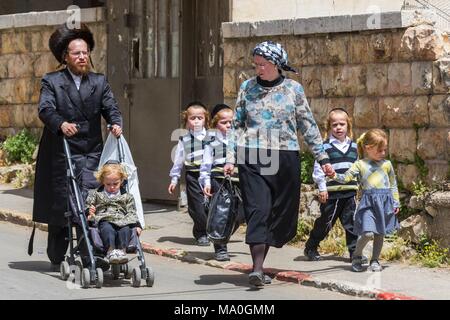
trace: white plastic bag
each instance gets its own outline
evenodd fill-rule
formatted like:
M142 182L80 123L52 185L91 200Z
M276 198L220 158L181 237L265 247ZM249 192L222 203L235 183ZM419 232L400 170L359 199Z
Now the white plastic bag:
M128 175L128 192L134 196L138 218L140 223L143 229L145 226L145 222L144 218L142 202L139 189L139 184L137 172L137 169L135 165L128 145L122 134L118 139L110 132L104 145L99 164L99 168L104 165L107 161L112 160L120 161L119 154L119 142L121 145L121 149L123 152L121 164L125 167Z

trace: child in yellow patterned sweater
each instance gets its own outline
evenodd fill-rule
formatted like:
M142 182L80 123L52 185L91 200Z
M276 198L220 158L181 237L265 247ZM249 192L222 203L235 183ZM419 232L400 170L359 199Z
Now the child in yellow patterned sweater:
M352 270L356 272L360 272L364 270L362 266L362 253L369 240L373 237L374 241L372 257L370 263L370 270L375 271L381 271L382 268L378 260L383 246L384 235L391 233L399 227L397 216L400 207L399 196L394 170L390 161L385 159L388 141L386 133L382 130L378 129L371 129L364 134L357 140L358 152L360 159L355 162L345 174L337 174L332 178L343 183L350 182L353 178L357 178L362 189L362 198L355 213L354 222L354 232L359 236L354 254L352 260Z

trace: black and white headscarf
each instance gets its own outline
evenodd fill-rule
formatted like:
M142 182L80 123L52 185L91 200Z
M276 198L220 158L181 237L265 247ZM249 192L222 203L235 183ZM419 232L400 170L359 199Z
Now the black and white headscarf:
M270 41L266 41L257 45L253 50L253 55L258 55L273 63L280 69L297 73L295 69L288 65L288 57L287 53L284 48L282 48L281 44Z

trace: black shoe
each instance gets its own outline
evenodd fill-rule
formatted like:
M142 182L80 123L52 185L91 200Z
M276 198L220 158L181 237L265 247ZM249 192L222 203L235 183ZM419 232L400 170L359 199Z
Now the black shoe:
M322 259L321 256L317 250L318 249L311 249L305 248L304 253L304 254L308 259L310 261L318 261Z
M265 285L265 278L263 273L261 272L251 272L249 275L249 284L254 286L257 287L261 287Z
M207 236L202 236L197 239L197 245L200 246L209 246L210 244L210 242Z
M362 258L361 256L357 257L359 256L355 257L354 257L352 261L352 271L356 272L360 272L364 271L364 269L362 265Z
M367 257L363 255L362 257L361 255L361 264L368 264L368 262L369 262ZM350 258L350 262L352 262L353 252L349 252Z
M230 261L230 258L228 252L225 250L221 250L215 253L215 260L220 261Z

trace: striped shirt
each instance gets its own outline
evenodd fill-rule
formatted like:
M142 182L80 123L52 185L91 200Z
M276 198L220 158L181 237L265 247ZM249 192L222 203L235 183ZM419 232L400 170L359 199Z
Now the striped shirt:
M324 148L330 158L330 162L334 170L338 173L345 173L358 158L357 151L357 145L348 137L342 142L337 139L332 135L330 135L329 139L324 142ZM319 192L328 191L330 198L337 198L353 196L357 193L358 187L356 179L350 182L345 184L332 180L327 180L320 165L316 161L314 166L313 178L319 188Z
M171 178L171 184L177 184L180 178L183 166L185 166L187 170L195 171L199 171L200 166L201 162L203 156L204 148L207 138L207 134L206 129L203 128L203 130L198 132L191 131L187 134L181 137L180 137L175 153L174 164L169 174Z

